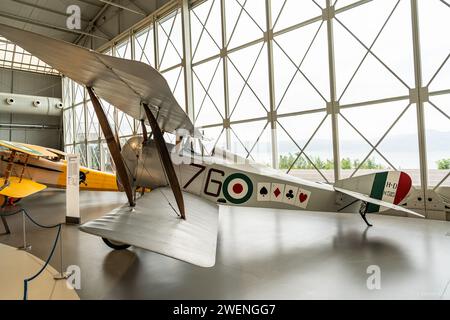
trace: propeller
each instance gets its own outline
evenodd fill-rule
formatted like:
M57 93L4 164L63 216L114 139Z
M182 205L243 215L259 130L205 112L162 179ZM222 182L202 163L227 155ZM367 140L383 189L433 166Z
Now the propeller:
M142 104L149 122L159 155L163 166L167 175L169 182L171 188L174 194L179 210L182 219L186 219L185 213L185 209L183 197L180 186L174 167L164 140L162 132L158 124L156 119L147 104Z
M120 145L113 132L110 126L106 115L97 97L90 86L86 88L90 96L92 104L100 124L102 130L106 140L111 155L116 167L117 174L127 196L128 201L130 206L134 207L135 203L133 195L132 187L126 168L125 164L122 157L120 149Z

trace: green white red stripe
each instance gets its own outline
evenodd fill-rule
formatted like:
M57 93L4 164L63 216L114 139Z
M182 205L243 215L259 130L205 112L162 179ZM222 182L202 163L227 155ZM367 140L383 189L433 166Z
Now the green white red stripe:
M370 197L376 199L380 200L397 205L401 203L405 198L408 194L410 190L412 185L412 181L409 175L403 172L395 171L389 172L383 172L375 174L374 180L372 186ZM380 207L381 206L369 203L368 206L368 213L376 212L380 212Z

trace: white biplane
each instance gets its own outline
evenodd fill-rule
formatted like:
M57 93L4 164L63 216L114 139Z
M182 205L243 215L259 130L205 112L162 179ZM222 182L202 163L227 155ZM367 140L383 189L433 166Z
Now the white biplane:
M109 56L61 41L0 24L0 34L42 60L66 76L83 85L87 88L117 169L117 175L126 194L129 203L98 219L86 223L80 227L82 231L101 237L113 249L124 249L131 245L152 251L204 267L212 267L215 263L219 205L245 206L320 211L359 213L367 224L366 214L379 212L388 208L414 215L420 215L402 206L412 189L411 179L406 173L397 171L383 172L338 181L333 185L312 182L293 177L254 163L228 152L215 148L208 154L203 147L196 153L193 147L193 138L198 132L187 115L178 104L164 78L152 67L143 63ZM130 138L122 149L109 124L100 102L100 97L132 117L141 121L143 136ZM178 137L176 144L166 143L162 134L182 130L189 134ZM138 187L154 189L151 193L135 194ZM150 125L152 132L147 134L146 124Z

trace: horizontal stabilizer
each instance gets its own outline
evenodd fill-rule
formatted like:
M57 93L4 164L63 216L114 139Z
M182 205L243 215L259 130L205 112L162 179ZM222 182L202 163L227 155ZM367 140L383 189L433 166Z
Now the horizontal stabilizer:
M411 177L407 173L400 171L385 171L359 176L353 177L337 181L334 185L335 188L340 188L369 196L371 198L396 205L399 205L405 201L413 189ZM380 206L372 202L368 204L367 213L371 213L383 211L387 209L387 206Z
M194 195L183 192L186 209L187 220L181 220L173 209L177 207L172 191L168 188L159 188L142 196L137 201L136 207L132 209L128 206L123 206L100 218L86 223L80 227L82 231L111 240L131 245L184 261L202 267L213 267L215 262L218 227L218 205L208 202Z
M335 190L339 192L343 193L355 198L375 205L392 209L408 213L409 214L424 218L426 218L424 216L418 213L400 206L387 202L380 200L375 199L363 194L356 192L336 187L334 187Z

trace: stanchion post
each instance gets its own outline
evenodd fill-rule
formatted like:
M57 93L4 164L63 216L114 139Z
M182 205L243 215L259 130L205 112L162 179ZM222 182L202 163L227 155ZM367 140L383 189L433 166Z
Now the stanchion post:
M67 280L70 275L65 272L64 273L63 264L63 233L62 224L60 227L61 229L58 241L59 241L60 253L60 270L59 274L55 275L54 278L56 280Z
M22 210L23 230L23 246L18 248L20 250L27 251L31 250L32 246L27 244L26 233L26 214L24 210Z

